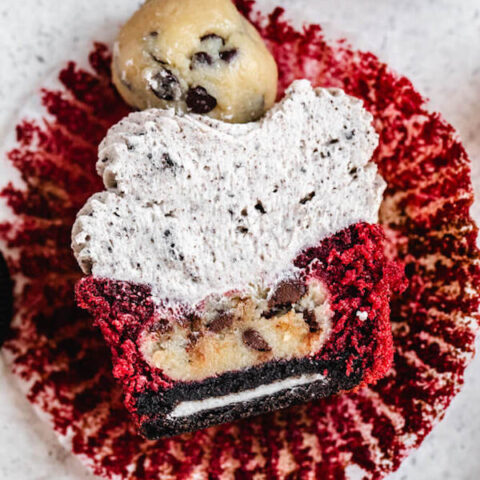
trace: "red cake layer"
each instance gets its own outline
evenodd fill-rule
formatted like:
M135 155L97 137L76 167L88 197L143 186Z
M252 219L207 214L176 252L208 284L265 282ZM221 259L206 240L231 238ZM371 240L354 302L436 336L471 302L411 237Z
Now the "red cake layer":
M304 272L307 278L311 276L322 279L330 292L330 300L333 313L331 333L327 342L314 357L327 361L347 355L347 360L336 368L335 375L355 375L362 379L360 385L374 383L388 372L393 358L393 349L391 329L389 318L390 312L389 302L393 291L401 292L405 287L405 280L401 268L386 258L384 250L384 235L380 226L360 223L350 227L323 241L317 247L306 250L293 263ZM112 351L115 377L123 384L126 408L140 421L136 406L139 395L145 392L171 388L176 384L159 370L151 367L143 358L139 338L145 326L150 325L158 315L150 287L107 279L101 279L90 276L80 281L77 286L77 300L80 307L90 311ZM368 315L368 320L361 320L357 314L360 310ZM332 372L325 372L327 377Z

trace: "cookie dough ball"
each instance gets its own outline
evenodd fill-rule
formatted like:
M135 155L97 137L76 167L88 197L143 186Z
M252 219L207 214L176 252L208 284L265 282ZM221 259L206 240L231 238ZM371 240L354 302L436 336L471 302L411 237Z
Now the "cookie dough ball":
M256 29L240 14L230 0L148 0L133 16L122 29L114 46L113 71L113 80L118 90L127 103L139 109L154 107L165 108L174 108L178 111L206 114L212 117L229 122L245 122L257 120L275 101L277 89L277 66Z

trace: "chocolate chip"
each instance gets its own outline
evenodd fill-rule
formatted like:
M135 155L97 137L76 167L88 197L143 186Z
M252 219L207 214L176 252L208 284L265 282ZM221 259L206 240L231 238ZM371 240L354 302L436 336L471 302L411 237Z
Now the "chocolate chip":
M156 37L158 36L158 32L154 31L153 31L149 33L150 36L155 38Z
M208 324L207 327L210 330L215 333L218 333L229 327L233 324L234 318L233 314L225 312L220 312L213 321Z
M306 292L306 288L304 284L300 281L296 279L286 280L279 283L276 288L269 300L268 303L269 308L280 307L290 305L297 302Z
M266 214L266 211L261 201L258 201L254 208L262 214Z
M212 65L213 63L213 59L207 52L201 51L194 54L191 59L191 64L190 69L196 68L197 65Z
M204 114L209 112L213 110L217 105L217 100L212 96L208 94L207 90L204 87L198 86L190 88L187 94L186 102L188 107L192 112L200 114Z
M328 143L328 145L333 145L339 142L339 139L331 139Z
M271 351L271 348L264 338L260 334L257 330L249 329L244 331L242 337L244 344L253 349L258 351L265 352Z
M200 38L201 42L204 42L210 40L220 40L222 43L222 45L225 45L225 40L220 36L216 34L212 33L211 34L207 34L203 36Z
M158 72L152 77L152 81L150 83L150 87L153 93L159 98L163 100L170 101L175 100L179 98L181 93L180 84L176 76L168 69L164 68Z
M241 214L241 215L245 217L248 216L248 211L246 207L242 209Z
M317 192L311 192L299 201L299 203L303 205L310 201L315 197L316 193Z
M319 331L320 330L320 326L316 318L316 313L312 310L307 310L303 312L303 317L310 329L310 332L314 333Z
M244 234L248 233L249 231L247 227L243 226L238 226L236 230L241 233Z
M222 51L219 54L221 60L226 62L229 63L238 55L238 51L235 47L234 49Z

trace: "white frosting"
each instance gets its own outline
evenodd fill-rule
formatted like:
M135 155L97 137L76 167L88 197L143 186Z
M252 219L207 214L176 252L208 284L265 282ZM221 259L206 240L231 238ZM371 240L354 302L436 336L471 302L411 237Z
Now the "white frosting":
M223 407L237 403L247 402L262 397L272 395L280 391L290 389L325 379L323 375L317 373L315 374L305 374L298 377L291 377L283 380L277 381L267 385L261 385L255 388L240 392L217 397L213 397L196 401L187 401L179 403L169 415L175 418L189 416L202 411Z
M369 161L377 144L377 136L372 127L372 118L359 101L339 90L313 89L307 80L293 82L283 100L277 104L258 122L246 124L228 124L197 115L178 115L171 111L154 109L131 114L111 129L99 148L98 172L103 176L107 191L94 195L79 213L73 231L73 247L77 258L84 271L100 277L151 284L157 298L196 303L211 293L223 293L231 289L246 289L255 284L267 285L285 275L292 267L292 261L303 248L316 245L323 238L359 221L376 222L384 185L373 162Z

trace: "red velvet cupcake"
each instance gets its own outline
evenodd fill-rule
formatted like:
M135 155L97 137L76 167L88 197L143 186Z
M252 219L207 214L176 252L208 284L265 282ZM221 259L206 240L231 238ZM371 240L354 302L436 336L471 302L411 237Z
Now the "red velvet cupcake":
M69 246L74 216L90 195L102 188L94 170L97 146L109 127L129 113L110 85L108 48L98 44L90 57L93 71L80 70L72 63L60 72L62 89L48 88L41 94L47 122L35 122L25 113L17 127L17 144L8 157L21 174L26 186L7 186L2 192L14 212L13 220L0 226L1 238L19 254L6 256L12 277L23 278L15 297L15 317L4 350L29 399L48 416L59 437L70 442L73 450L96 474L131 479L235 475L242 478L300 476L347 479L351 467L360 468L364 477L379 479L396 469L411 450L417 447L443 415L462 384L465 367L472 358L477 324L479 276L476 228L468 212L473 199L470 177L470 162L452 127L425 107L424 100L407 79L395 75L372 54L355 51L346 45L326 42L318 25L297 32L283 20L279 9L264 23L252 13L253 2L239 2L243 12L256 20L280 67L281 91L296 78L309 78L314 85L343 88L348 94L361 98L372 115L380 140L374 159L387 183L380 219L387 233L387 253L405 262L409 285L405 293L392 304L394 363L387 376L373 387L248 420L154 442L139 438L122 404L120 392L112 376L110 356L90 317L75 307L73 289L80 276Z
M385 257L382 228L363 222L376 220L384 184L370 160L378 139L372 128L372 118L357 100L338 90L313 89L307 80L292 83L284 98L256 123L229 124L197 115L178 114L168 110L149 110L132 114L111 128L100 146L97 170L102 176L107 191L92 196L80 211L73 228L72 245L79 264L91 276L78 284L78 304L89 311L100 327L113 353L114 373L124 388L126 406L147 438L159 438L263 413L376 382L388 371L393 357L389 303L393 288L402 291L404 284L400 268Z

